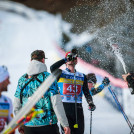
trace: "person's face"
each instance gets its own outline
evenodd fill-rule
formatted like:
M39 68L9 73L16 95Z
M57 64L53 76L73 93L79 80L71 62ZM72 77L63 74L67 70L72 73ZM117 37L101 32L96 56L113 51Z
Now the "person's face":
M75 59L66 63L67 65L74 66L77 64L77 56Z
M91 89L92 88L94 87L94 84L92 83L88 83L88 87L90 91Z
M0 87L1 91L7 91L7 88L10 83L9 77L1 83L0 82L1 85L1 89Z

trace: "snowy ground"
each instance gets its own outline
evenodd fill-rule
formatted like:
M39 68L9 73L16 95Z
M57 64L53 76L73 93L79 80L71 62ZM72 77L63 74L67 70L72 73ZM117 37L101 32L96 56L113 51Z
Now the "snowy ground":
M100 96L98 95L93 97L94 99L94 103L95 103L97 108L96 109L92 114L93 116L92 133L93 134L129 134L130 132L130 130L122 114L116 110L103 98ZM85 121L85 134L89 134L90 132L90 113L85 105L85 100L83 101L84 105Z

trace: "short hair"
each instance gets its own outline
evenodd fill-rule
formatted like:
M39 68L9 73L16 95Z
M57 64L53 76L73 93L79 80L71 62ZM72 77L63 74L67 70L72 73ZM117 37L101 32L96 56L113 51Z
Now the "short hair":
M96 84L97 80L95 74L94 73L90 73L86 75L88 83L92 83Z
M31 55L31 60L35 59L36 60L40 60L44 58L45 59L48 59L46 58L45 58L45 54L43 50L36 50L32 52Z

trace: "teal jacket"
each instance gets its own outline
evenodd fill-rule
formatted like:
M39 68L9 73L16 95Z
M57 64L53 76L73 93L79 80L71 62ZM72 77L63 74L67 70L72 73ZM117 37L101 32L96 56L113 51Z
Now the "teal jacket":
M53 96L60 93L59 92L58 86L56 80L50 87L49 89L36 104L35 106L35 110L38 110L36 111L43 109L44 111L45 112L41 114L36 117L24 125L29 126L42 126L46 125L55 124L57 123L57 119L52 107L51 98L51 96ZM37 79L39 79L42 82L51 74L47 72L43 72L39 74L38 74L36 79L34 78L24 89L22 95L22 108L27 102L29 98L30 100L30 98L41 84ZM17 89L15 93L15 97L20 98L21 89L23 88L25 84L29 82L32 78L28 79L27 76L27 74L25 74L19 79Z

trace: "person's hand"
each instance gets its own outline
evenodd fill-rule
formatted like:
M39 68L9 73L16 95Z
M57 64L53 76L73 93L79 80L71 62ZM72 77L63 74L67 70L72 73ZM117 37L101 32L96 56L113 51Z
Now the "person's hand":
M102 82L102 84L105 84L103 85L108 86L110 82L109 78L107 77L106 76Z
M4 119L0 119L0 131L1 133L4 128L5 126L5 120Z
M90 102L89 105L88 109L91 111L93 111L97 108L96 107L93 102Z
M126 74L123 74L122 77L123 78L126 83L127 81L126 79L128 75L130 75L130 73Z
M70 128L68 127L64 127L64 130L65 134L70 134Z
M14 132L10 133L11 134L15 134L15 129Z
M20 134L24 134L24 126L20 126L19 128L18 126L18 130Z

